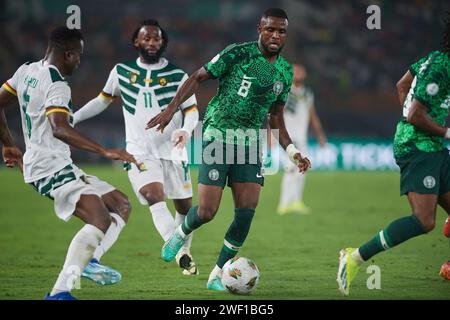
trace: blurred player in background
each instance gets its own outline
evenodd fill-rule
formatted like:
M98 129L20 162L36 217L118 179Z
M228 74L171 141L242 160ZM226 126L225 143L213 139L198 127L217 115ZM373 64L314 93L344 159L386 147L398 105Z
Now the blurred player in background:
M310 122L318 139L321 148L325 147L327 140L320 121L315 109L313 91L304 85L307 74L303 65L293 64L294 72L293 84L285 107L284 118L286 128L290 134L295 144L299 149L302 154L307 154L308 132ZM306 175L299 175L297 171L297 166L290 161L287 161L281 185L280 196L280 200L277 212L282 215L292 213L309 214L311 210L306 206L302 200Z
M71 91L64 77L71 75L79 65L84 45L81 33L77 30L71 30L65 27L59 27L52 31L45 59L32 63L26 63L17 70L11 79L4 83L0 91L0 139L3 144L2 153L7 166L22 165L22 159L20 151L14 144L6 122L3 109L17 99L20 106L23 132L26 146L23 164L24 180L41 194L53 200L56 214L60 219L67 221L74 215L86 223L74 237L69 247L63 268L50 294L46 296L46 300L75 300L70 293L84 268L95 268L93 275L98 283L111 284L120 280L120 274L108 267L88 264L91 259L103 255L116 241L129 216L131 208L126 196L107 183L85 173L73 164L70 153L70 146L102 155L109 159L127 161L135 165L136 161L127 151L118 149L106 149L75 130L72 126L72 112Z
M210 274L207 284L207 289L221 291L225 290L221 281L223 265L237 254L248 235L264 180L258 146L258 132L270 112L270 128L279 130L279 142L302 174L310 168L310 160L301 156L300 152L294 145L285 127L283 119L283 111L292 82L293 72L292 67L280 54L286 40L288 21L286 13L280 9L269 9L262 16L257 29L259 36L258 41L230 45L192 75L181 88L166 110L148 122L148 128L156 127L162 131L169 125L177 107L196 92L201 83L211 79L219 79L219 87L216 95L208 104L203 126L203 157L207 156L209 150L217 150L224 155L233 153L232 163L221 158L211 163L201 162L199 170L199 205L191 208L184 223L179 226L162 250L162 258L166 261L171 261L192 232L213 219L219 208L224 187L227 183L232 191L235 208L234 219L226 233L223 245L215 266ZM238 162L239 149L245 151L245 160ZM257 132L252 138L246 139L247 131ZM254 156L256 161L249 160ZM230 131L235 134L229 136Z
M345 295L349 295L349 288L359 269L361 264L380 252L391 248L409 239L429 232L434 229L436 216L436 208L439 204L450 216L450 158L449 151L444 145L444 139L450 139L450 128L445 127L450 105L450 17L446 24L443 50L434 52L414 63L397 84L397 89L400 101L403 106L403 116L397 126L394 141L394 156L401 171L400 189L402 195L406 194L413 214L394 221L388 226L377 234L374 238L358 248L349 248L341 250L337 279L340 291Z
M145 130L147 121L165 109L179 88L188 78L186 72L174 65L162 56L168 44L168 35L155 19L142 22L133 33L132 42L139 55L137 59L117 64L111 71L105 86L100 94L75 113L74 118L75 124L97 115L106 109L117 96L121 98L125 123L127 151L134 155L143 166L140 171L136 166L127 165L129 180L141 204L148 205L156 228L165 242L169 239L175 228L183 222L192 204L192 188L185 145L198 121L197 103L195 95L191 95L176 111L173 120L162 135L154 130ZM175 259L185 275L198 275L198 269L190 253L192 236L191 234ZM175 220L168 208L164 198L173 199L176 210Z

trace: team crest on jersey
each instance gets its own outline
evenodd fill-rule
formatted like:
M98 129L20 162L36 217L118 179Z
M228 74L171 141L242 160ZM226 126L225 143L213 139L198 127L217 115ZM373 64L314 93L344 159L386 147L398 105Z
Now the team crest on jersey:
M433 188L436 184L436 181L434 177L430 176L426 176L423 181L424 186L429 189Z
M159 79L159 84L162 86L166 86L167 84L167 79L163 77Z
M273 86L273 91L276 96L278 96L283 90L283 83L279 81L276 81Z
M426 86L426 90L428 94L428 95L433 96L437 94L439 90L439 88L438 84L434 83L430 83Z
M131 84L135 84L137 82L138 74L133 72L130 72L130 76L129 79Z

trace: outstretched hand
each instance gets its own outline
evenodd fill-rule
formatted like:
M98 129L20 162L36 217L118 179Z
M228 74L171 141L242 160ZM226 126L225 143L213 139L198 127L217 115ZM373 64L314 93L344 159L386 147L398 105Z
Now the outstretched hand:
M5 163L8 168L12 168L16 166L18 166L21 171L23 172L23 155L19 148L15 147L9 147L3 146L2 149L2 153L3 159Z
M164 129L171 120L174 114L167 109L166 110L160 113L154 117L147 123L146 130L154 127L157 126L156 130L161 132L162 134L164 130Z
M103 155L107 158L111 160L121 160L127 162L133 163L137 165L138 165L136 160L133 155L129 154L126 150L110 148L111 149L105 149Z
M294 158L296 161L296 163L300 173L305 173L310 167L311 169L311 164L310 160L306 157L302 157L300 153L296 153L294 156Z

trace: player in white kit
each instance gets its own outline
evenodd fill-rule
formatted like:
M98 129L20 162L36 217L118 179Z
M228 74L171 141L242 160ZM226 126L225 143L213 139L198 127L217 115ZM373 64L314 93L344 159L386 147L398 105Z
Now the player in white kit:
M187 80L188 76L185 72L161 56L167 46L168 38L166 33L156 20L146 20L141 23L133 34L132 41L134 46L139 52L139 57L135 60L127 61L114 66L100 95L89 102L74 114L75 124L103 112L117 96L121 98L126 132L126 150L136 158L139 163L143 163L142 172L132 165L127 169L130 182L141 204L148 205L156 228L165 242L169 239L176 227L183 222L192 204L192 188L188 166L188 160L185 145L198 121L197 101L194 95L184 102L163 134L152 130L145 130L147 121L165 109L183 83ZM176 260L184 275L195 275L199 273L190 253L191 238L180 251ZM174 219L165 201L166 197L174 201L176 212Z
M311 123L319 142L320 147L324 147L327 142L320 120L316 112L314 104L314 95L311 89L307 88L304 84L307 75L303 66L294 64L294 76L293 83L285 108L284 117L286 128L291 135L292 139L302 154L307 153L307 145L309 124ZM310 213L310 208L307 207L302 200L306 175L298 175L298 169L291 161L287 161L282 181L280 199L277 212L282 215L290 213L295 213L306 214Z
M90 265L90 260L94 257L100 258L116 241L129 216L130 210L128 199L111 185L85 173L72 162L69 146L101 154L109 159L128 161L136 166L134 157L124 150L118 149L107 149L84 136L71 126L72 112L71 91L64 77L72 74L79 64L83 49L82 34L77 30L71 30L65 27L59 27L52 31L45 59L32 63L26 63L17 70L11 79L4 83L0 91L0 139L3 144L2 151L5 163L10 167L17 165L23 170L25 182L29 184L42 195L53 200L56 214L60 219L67 221L74 215L86 223L74 237L69 247L64 265L51 292L44 297L49 300L71 300L75 299L70 293L83 270L88 267L98 282L114 283L120 280L120 275L113 270L100 265ZM26 151L22 159L22 154L13 142L3 110L15 100L19 101Z

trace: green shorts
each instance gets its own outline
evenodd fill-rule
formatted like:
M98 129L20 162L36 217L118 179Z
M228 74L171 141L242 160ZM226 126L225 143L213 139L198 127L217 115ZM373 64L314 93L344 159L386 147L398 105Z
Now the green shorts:
M237 146L235 145L213 142L203 142L202 149L203 160L199 167L199 184L219 186L223 188L226 184L230 187L233 182L244 183L256 183L264 186L264 181L261 158L258 148ZM219 154L221 149L222 155ZM241 152L245 152L244 156Z
M450 191L450 159L449 150L445 149L441 151L429 153L416 150L404 157L396 159L397 164L400 168L401 172L400 191L401 195L407 194L409 192L415 192L421 194L433 194L440 195Z

